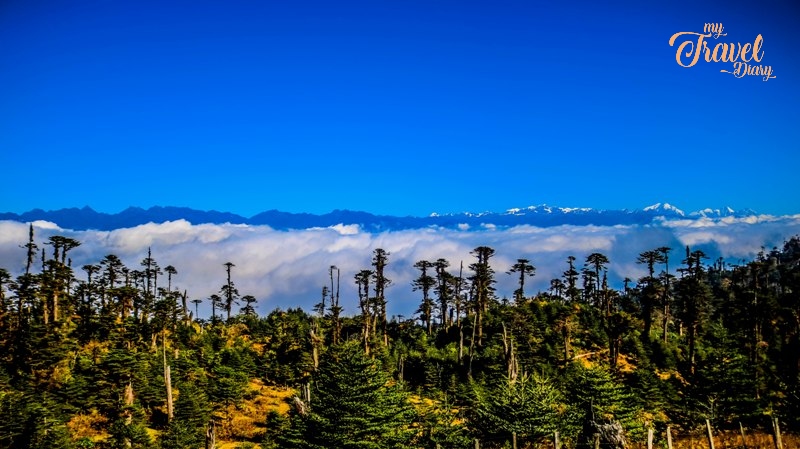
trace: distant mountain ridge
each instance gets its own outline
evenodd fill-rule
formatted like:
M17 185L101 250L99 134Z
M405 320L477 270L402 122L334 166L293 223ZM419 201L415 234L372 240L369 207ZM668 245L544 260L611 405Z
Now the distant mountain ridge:
M130 207L118 213L110 214L96 211L87 206L82 208L68 208L50 211L35 209L21 214L11 213L0 213L0 219L20 222L47 221L66 229L83 230L91 229L105 231L136 226L149 223L160 223L182 219L194 224L235 224L266 225L279 230L298 229L344 225L357 225L363 230L373 232L439 227L464 230L525 225L544 227L564 225L623 225L652 223L659 219L740 217L755 215L754 211L750 209L736 211L729 207L718 209L705 209L687 214L680 209L668 203L657 203L639 210L604 210L588 208L566 208L541 205L510 209L504 212L495 212L444 214L433 213L426 217L377 215L362 211L335 210L325 214L293 213L270 210L248 217L227 212L205 211L182 207L152 207L148 209Z

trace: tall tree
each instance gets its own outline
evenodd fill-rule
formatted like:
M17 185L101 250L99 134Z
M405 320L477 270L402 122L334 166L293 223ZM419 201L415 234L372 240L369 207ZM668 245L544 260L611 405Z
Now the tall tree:
M374 299L377 309L378 320L380 324L382 337L384 345L388 347L387 319L386 308L387 303L385 295L385 289L391 284L391 280L386 277L385 273L385 269L388 263L388 256L391 254L381 248L376 248L373 253L372 264L374 268L374 287L375 295Z
M53 258L46 263L48 269L44 274L47 281L48 299L44 310L52 312L52 321L57 322L60 318L60 312L61 302L68 296L69 285L71 282L73 273L67 262L67 252L81 245L79 241L71 238L56 235L49 237L47 244L53 246ZM47 316L44 321L48 321Z
M359 303L362 315L362 335L365 353L369 354L370 350L370 343L372 316L372 312L370 307L371 301L369 296L370 292L370 283L373 273L371 270L361 270L355 275L354 279L358 289Z
M256 314L254 303L255 304L257 303L257 299L252 295L244 295L241 300L245 302L245 306L241 309L241 313L247 316L255 316Z
M641 306L641 315L644 325L644 330L642 334L643 338L649 338L652 326L653 312L654 308L657 303L659 295L660 283L655 276L655 264L664 262L662 254L659 250L649 250L640 253L637 259L637 263L645 265L647 268L648 275L639 279L639 284L643 286L640 293L639 298Z
M140 262L140 266L144 268L143 272L144 278L144 288L141 297L141 303L135 307L140 314L140 318L143 323L146 323L152 310L156 295L157 277L161 271L156 261L152 256L151 248L148 247L147 257Z
M34 243L34 232L33 225L29 223L29 238L28 242L22 247L26 249L26 264L25 275L30 274L30 270L35 259L38 250L38 246Z
M663 286L662 291L663 292L662 299L663 310L664 314L663 319L663 342L667 344L668 336L668 326L670 315L670 296L671 276L669 272L669 253L672 249L663 245L656 250L661 254L660 262L664 263L665 269L661 277Z
M5 268L0 268L0 333L7 327L7 317L11 311L11 305L6 295L6 289L10 284L12 279L10 274Z
M199 319L199 305L202 303L202 299L194 299L190 301L195 305L195 316L194 318L195 320Z
M568 270L563 273L564 281L566 288L566 294L569 299L574 302L577 301L580 296L580 292L577 286L577 282L579 274L574 265L576 258L573 256L568 256L567 260L568 264Z
M605 291L602 287L602 282L601 273L605 270L606 266L609 262L609 259L604 255L600 253L591 253L586 260L586 265L590 267L593 271L595 284L594 289L596 304L605 309L608 309L607 301L604 297Z
M172 290L172 276L177 275L177 270L174 266L170 265L168 265L168 266L164 268L164 272L167 273L168 281L167 292L171 292Z
M689 371L694 376L696 369L696 354L698 331L708 315L712 291L705 278L706 272L703 265L703 260L707 258L703 251L697 250L692 252L687 245L686 250L687 255L683 262L687 267L678 270L685 274L676 284L677 299L681 307L680 319L687 326L688 359Z
M522 258L523 259L517 259L517 261L506 274L519 273L519 288L514 292L515 300L520 303L525 298L524 287L526 277L534 277L536 268L530 262L530 260Z
M340 274L339 268L332 264L329 268L329 272L331 284L331 288L330 292L331 302L330 308L331 318L333 322L333 336L332 340L333 344L337 344L339 342L341 334L341 322L340 315L342 311L342 308L339 304Z
M223 264L226 268L226 283L221 288L220 292L224 301L224 308L226 312L226 321L230 321L231 311L239 296L239 293L234 284L231 278L231 270L235 265L229 261Z
M472 283L473 292L473 308L476 315L477 342L478 346L482 344L483 330L483 320L484 316L488 311L490 302L494 299L495 287L494 271L489 262L490 258L495 254L495 250L489 247L481 246L474 249L471 253L478 260L468 267L474 272L470 279Z
M218 308L221 312L224 308L223 302L223 298L216 294L212 294L209 298L212 308L212 317L211 319L212 323L217 323L217 318L216 311Z
M436 283L435 290L439 305L439 312L442 328L445 329L448 327L448 310L450 310L451 302L456 301L457 287L454 283L455 279L447 270L449 263L446 259L440 258L433 264L435 269L436 279ZM460 307L460 304L452 304L457 307ZM459 310L455 315L459 315Z
M421 314L422 320L425 323L428 335L432 335L432 320L433 302L429 295L430 290L434 286L436 282L434 278L428 274L428 270L434 266L431 262L424 260L415 262L414 267L420 270L420 276L412 282L412 287L413 291L422 291L423 297L417 312ZM443 323L446 316L442 316Z

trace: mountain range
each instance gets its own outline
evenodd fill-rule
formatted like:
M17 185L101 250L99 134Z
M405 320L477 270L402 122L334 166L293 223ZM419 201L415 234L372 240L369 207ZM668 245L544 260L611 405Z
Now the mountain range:
M439 227L464 230L525 225L548 227L563 225L596 225L601 226L643 224L652 223L662 219L740 217L756 215L751 209L737 210L727 207L720 209L708 209L687 213L668 203L657 203L642 209L605 210L588 208L566 208L541 205L510 209L504 212L494 212L443 214L433 213L425 217L377 215L366 212L343 210L335 210L325 214L293 213L270 210L248 217L226 212L206 211L182 207L163 207L159 206L148 208L130 207L118 213L110 214L96 211L87 206L82 208L68 208L49 211L35 209L19 214L9 212L0 214L0 219L20 222L47 221L66 229L83 230L91 229L105 231L136 226L148 223L160 223L182 219L194 224L235 224L266 225L279 230L316 228L340 225L357 225L364 231L374 232Z

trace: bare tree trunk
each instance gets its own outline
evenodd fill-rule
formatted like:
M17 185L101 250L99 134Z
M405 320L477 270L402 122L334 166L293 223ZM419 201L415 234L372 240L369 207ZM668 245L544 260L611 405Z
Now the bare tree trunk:
M514 383L518 376L518 366L513 344L513 340L508 336L505 324L502 324L503 332L502 336L503 338L504 351L507 367L507 375L510 383Z
M187 323L191 321L190 314L188 307L187 300L187 290L184 290L184 292L182 296L182 305L183 309L184 319Z
M473 320L473 327L472 338L470 343L469 354L469 364L468 373L470 377L472 374L472 363L474 356L474 347L476 330L475 321L476 323L476 318L474 315Z
M216 449L216 443L215 424L212 419L206 427L205 444L205 449Z
M773 433L775 448L778 449L783 449L781 434L779 425L779 421L777 417L773 417L772 420L774 435Z
M481 346L483 333L482 312L480 305L476 308L476 325L478 334L477 338L478 344L478 346Z
M459 339L458 358L460 363L463 359L464 353L464 338L463 327L460 318L458 319Z
M672 438L671 427L669 426L668 425L666 430L667 440L667 449L673 449L672 442Z
M564 359L566 365L571 359L570 353L571 351L571 324L569 320L569 316L567 316L564 321L562 331L564 342Z
M746 439L745 436L745 432L743 427L741 421L739 423L740 431L742 442L742 448L747 449Z
M49 308L50 310L49 304L49 300L45 298L42 302L43 308L43 317L45 326L49 324L50 319L49 318L50 313Z
M131 381L129 381L126 385L124 392L124 404L127 408L128 407L132 405L134 401L134 395Z
M55 290L54 288L53 301L53 322L57 322L59 319L59 310L58 306L59 298L59 292L58 290L59 288L57 284Z
M707 436L709 444L710 449L715 449L713 434L709 419L706 419Z
M315 370L318 368L319 362L318 339L313 329L310 329L310 336L312 344L312 358Z
M167 363L166 350L166 343L165 334L162 330L163 352L163 356L164 376L166 391L167 408L167 412L168 422L171 422L174 416L173 405L173 399L171 383L171 371L170 367Z

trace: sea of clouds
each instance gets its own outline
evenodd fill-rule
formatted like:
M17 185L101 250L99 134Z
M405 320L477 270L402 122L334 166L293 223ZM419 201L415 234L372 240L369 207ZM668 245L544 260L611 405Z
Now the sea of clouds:
M638 253L661 246L673 247L671 267L677 267L687 245L704 251L713 260L721 256L731 263L753 258L763 248L781 247L784 241L800 233L800 215L778 216L759 215L742 218L660 220L648 225L532 227L522 226L502 229L486 224L481 230L432 228L375 233L364 232L356 225L339 225L327 228L281 231L265 226L221 224L192 224L184 220L148 224L110 231L72 231L44 221L34 222L35 240L41 249L49 236L60 235L76 239L83 244L69 253L77 278L84 279L83 264L97 263L106 255L115 253L130 269L138 269L149 248L160 267L172 265L179 271L172 284L188 293L190 298L206 299L225 283L225 262L234 262L233 280L241 295L251 294L258 299L258 312L264 314L276 308L301 307L307 311L320 299L322 286L329 285L328 267L335 265L341 270L341 303L347 315L357 313L357 295L353 277L358 270L369 269L374 248L382 248L390 253L386 274L393 281L387 292L389 314L411 317L419 304L420 293L412 291L411 282L419 274L412 266L417 261L444 258L451 262L451 272L456 275L463 260L465 277L469 275L468 265L476 260L470 253L477 246L490 246L497 251L490 263L497 272L497 292L499 297L512 297L517 277L506 273L518 258L529 258L536 267L536 276L525 284L527 294L547 290L551 279L561 276L567 267L566 258L572 254L581 263L591 252L602 252L610 258L609 277L612 286L619 287L624 277L636 279L644 275L644 267L635 263ZM24 269L25 251L21 246L28 240L28 223L0 220L0 266L17 276ZM210 307L206 300L199 311L202 317L210 314Z

